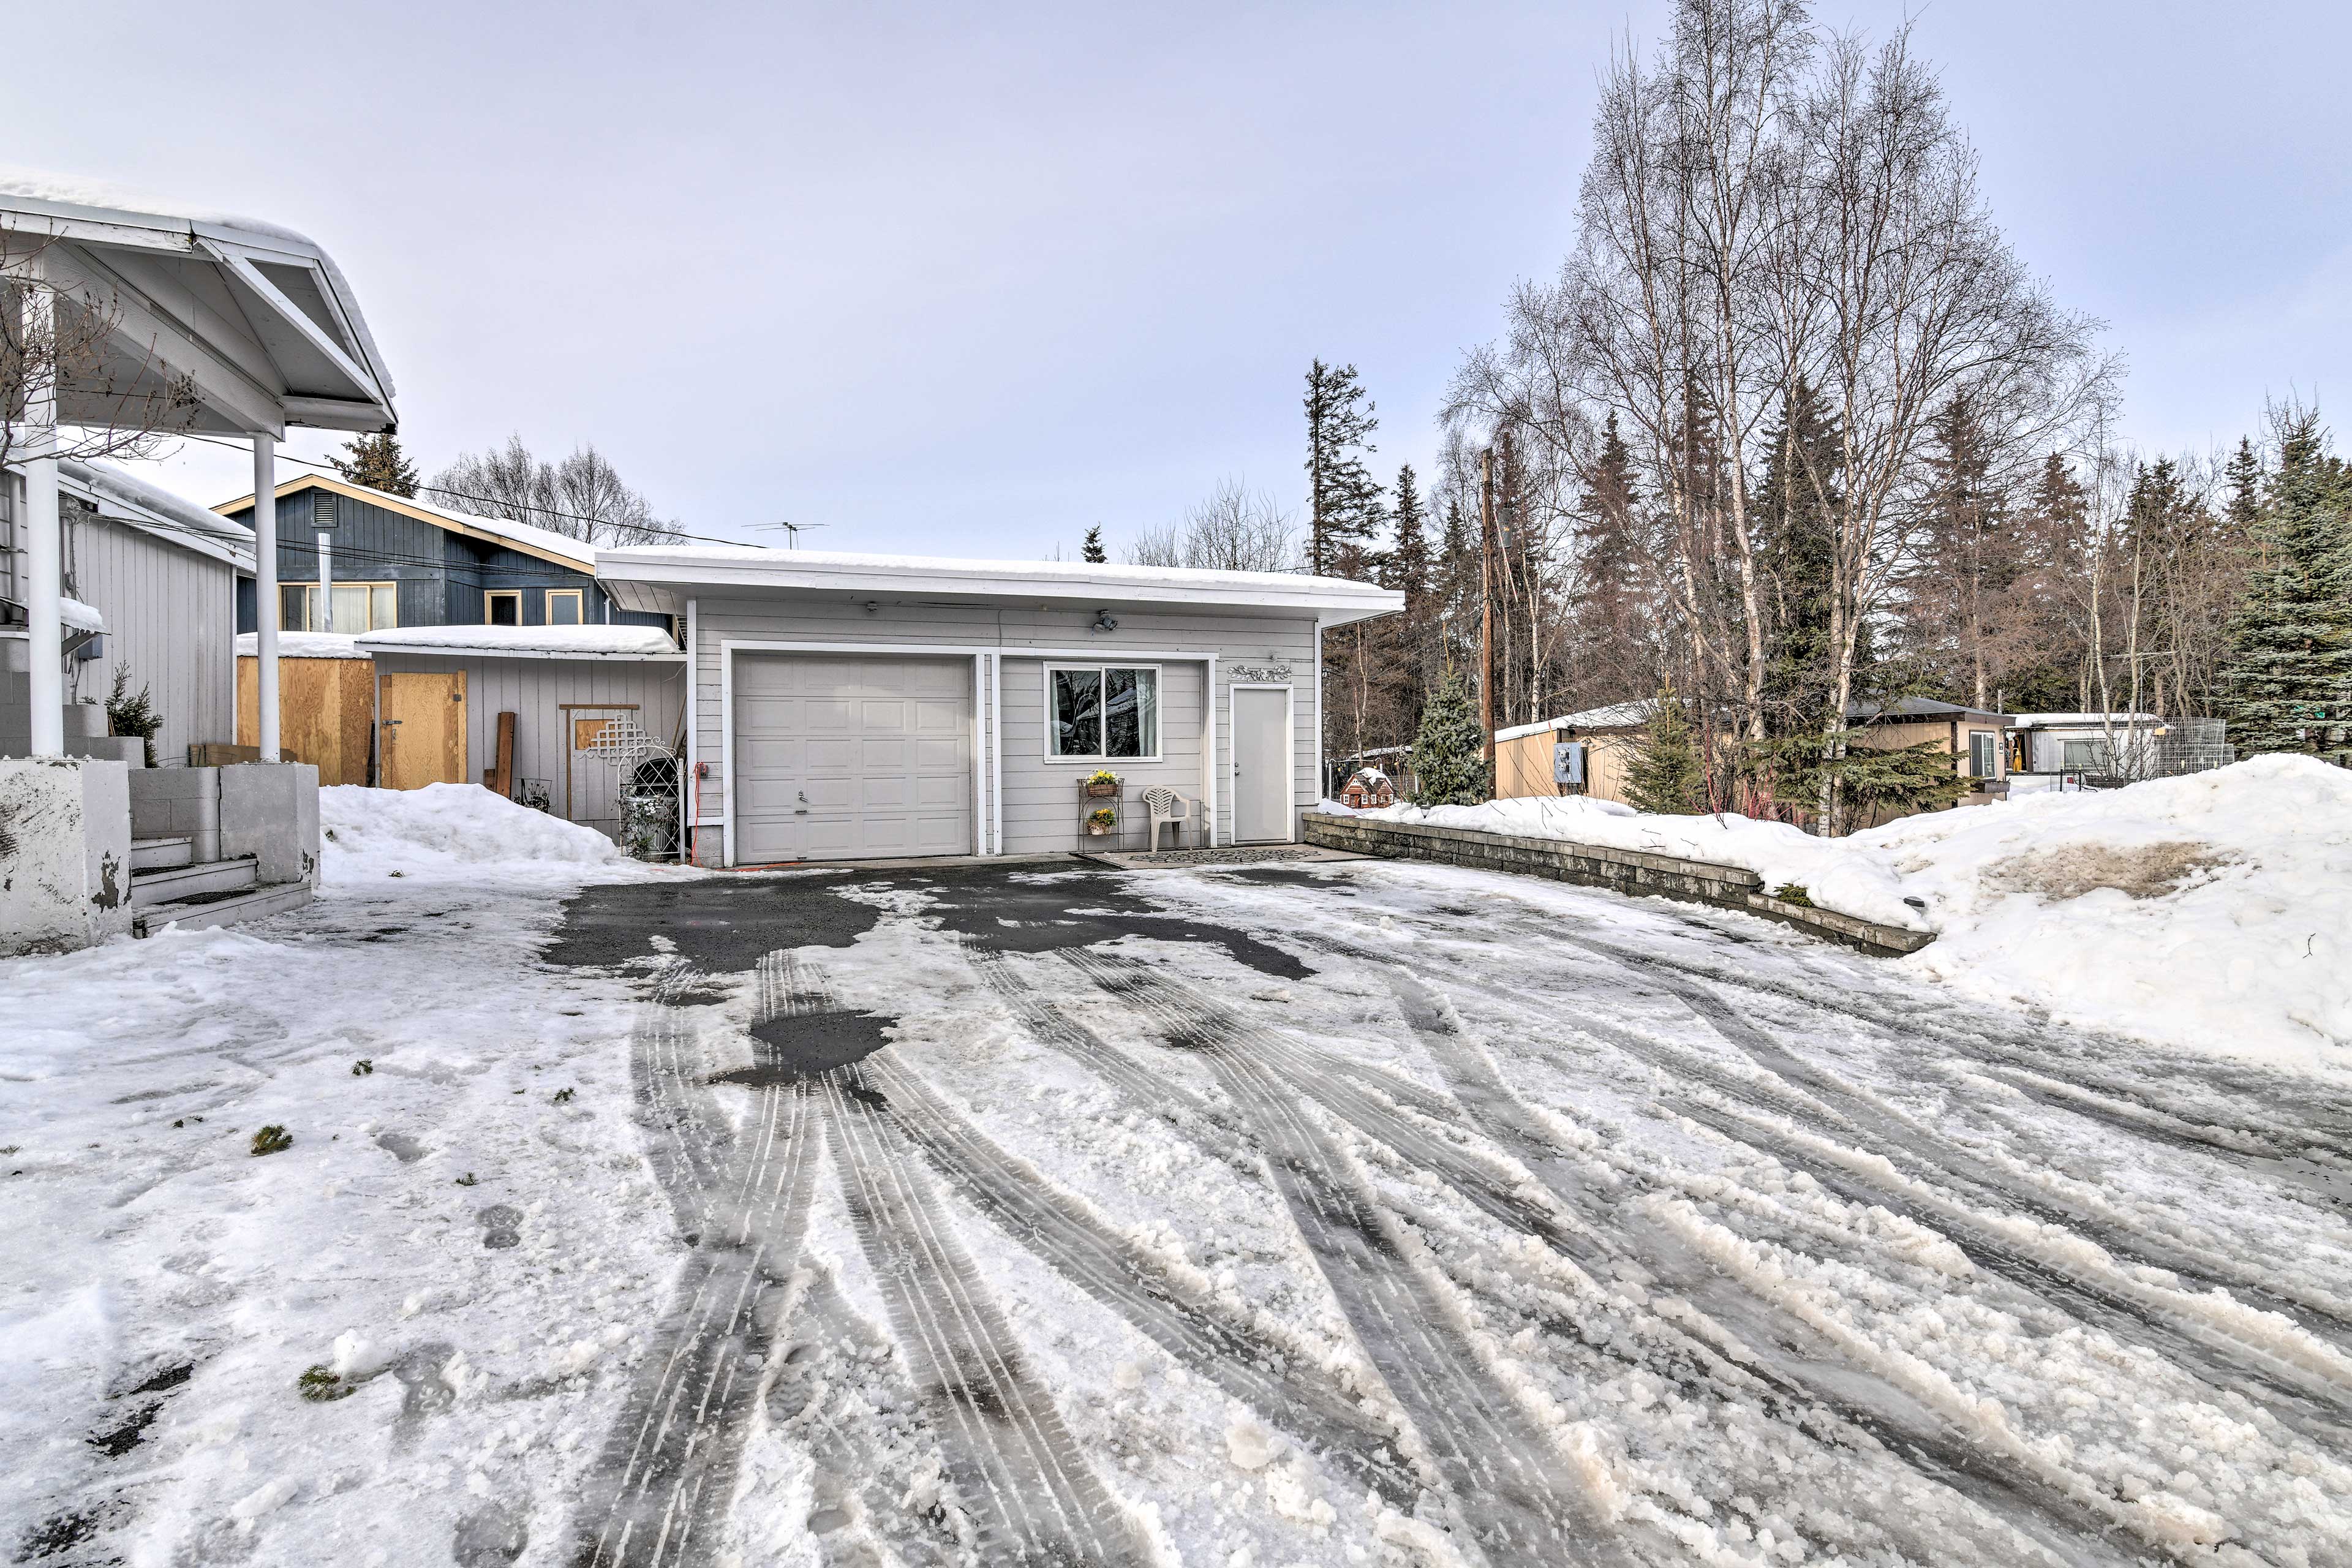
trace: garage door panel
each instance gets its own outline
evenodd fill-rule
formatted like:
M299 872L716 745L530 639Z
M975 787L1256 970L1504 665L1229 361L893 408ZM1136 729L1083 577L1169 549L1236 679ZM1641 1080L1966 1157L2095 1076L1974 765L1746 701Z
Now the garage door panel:
M839 736L812 736L803 742L805 758L804 765L812 773L844 774L856 771L859 764L858 743L855 738Z
M738 859L747 863L815 857L863 858L966 853L974 848L971 672L969 660L743 653L732 673L737 722L733 783Z

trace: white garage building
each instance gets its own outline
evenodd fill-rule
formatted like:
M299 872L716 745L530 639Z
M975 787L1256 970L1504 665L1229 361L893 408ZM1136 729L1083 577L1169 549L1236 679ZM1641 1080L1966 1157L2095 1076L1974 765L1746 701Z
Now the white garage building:
M1073 563L969 561L727 547L639 547L599 551L599 578L619 606L680 616L690 656L688 826L700 863L748 867L810 859L1045 852L1084 845L1083 818L1104 803L1083 795L1082 780L1100 769L1120 775L1118 845L1144 847L1140 792L1161 784L1196 802L1211 845L1291 842L1320 788L1320 630L1402 609L1402 595L1361 583L1297 575Z

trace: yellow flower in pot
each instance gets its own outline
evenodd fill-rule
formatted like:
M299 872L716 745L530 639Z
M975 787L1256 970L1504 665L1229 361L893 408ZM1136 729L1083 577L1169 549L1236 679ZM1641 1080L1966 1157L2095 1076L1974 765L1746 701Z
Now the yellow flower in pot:
M1120 786L1121 781L1118 775L1108 770L1100 770L1086 776L1084 783L1085 793L1089 796L1105 797L1116 795Z
M1095 836L1106 835L1113 829L1117 821L1116 812L1111 807L1100 807L1090 813L1087 819L1087 832Z

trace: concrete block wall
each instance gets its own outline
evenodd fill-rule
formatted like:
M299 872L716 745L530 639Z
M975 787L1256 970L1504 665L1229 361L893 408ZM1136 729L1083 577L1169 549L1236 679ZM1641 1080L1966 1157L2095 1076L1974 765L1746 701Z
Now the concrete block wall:
M0 956L71 951L129 931L131 925L129 769L120 762L41 758L0 760Z
M314 880L320 854L319 784L317 766L306 763L246 763L218 768L220 853L223 858L255 856L257 881L264 885Z
M1764 893L1760 877L1745 869L1646 853L1554 840L1310 812L1303 816L1306 841L1310 845L1381 857L1428 860L1610 889L1632 896L1662 897L1757 914L1876 956L1901 956L1932 942L1934 933L1883 925L1837 912L1789 903Z
M191 837L193 860L205 863L220 859L220 769L210 766L134 771L129 779L131 832L133 838Z

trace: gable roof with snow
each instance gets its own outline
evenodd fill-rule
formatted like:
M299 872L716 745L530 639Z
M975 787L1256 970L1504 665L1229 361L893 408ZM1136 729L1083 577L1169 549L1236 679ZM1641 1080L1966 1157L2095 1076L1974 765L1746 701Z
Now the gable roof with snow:
M328 475L310 474L280 482L272 493L278 501L318 489L349 497L443 530L497 545L593 575L597 573L598 551L584 542L536 526L461 511L425 500L394 494ZM250 539L250 515L255 498L249 493L212 509Z
M1060 601L1102 606L1193 605L1312 613L1328 627L1402 610L1405 595L1370 584L1302 574L1062 562L1032 562L789 550L753 546L648 545L609 549L599 554L599 578L617 604L628 609L677 613L681 590L732 588L840 595L844 596L916 595L933 602Z
M234 435L282 432L289 424L370 433L394 427L392 377L350 282L321 247L291 228L175 198L157 197L99 181L20 170L0 170L0 247L14 255L35 254L63 300L97 300L106 323L91 375L69 377L59 388L59 417L68 424L119 424L127 402L170 402L172 429ZM194 388L193 406L170 397L180 384Z

